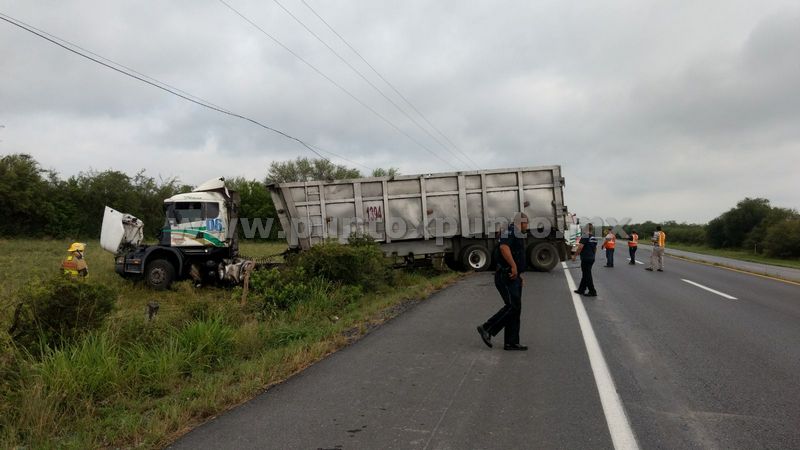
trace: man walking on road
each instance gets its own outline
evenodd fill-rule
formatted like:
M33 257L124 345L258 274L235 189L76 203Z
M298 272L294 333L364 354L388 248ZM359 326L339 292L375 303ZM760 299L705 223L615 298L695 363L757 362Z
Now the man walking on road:
M592 265L594 264L597 244L597 239L594 235L594 231L593 224L588 223L585 231L582 235L575 253L572 257L573 262L580 253L581 261L581 267L582 277L578 289L573 292L591 297L597 296L591 272ZM584 292L588 289L588 293Z
M630 238L628 243L630 259L629 265L635 265L636 263L635 255L638 248L638 240L639 236L636 230L632 230Z
M645 270L652 271L658 265L657 271L663 272L663 259L665 244L665 234L662 230L661 226L657 226L652 238L653 246L649 267Z
M602 246L606 251L606 267L614 267L614 252L615 248L616 238L615 234L610 229L606 232Z
M500 233L495 254L495 259L497 266L495 274L495 285L501 295L504 305L501 309L477 329L483 341L488 347L492 347L491 338L504 329L504 350L519 351L527 350L528 346L520 345L519 340L522 290L524 282L521 276L526 267L524 241L528 228L528 217L523 213L517 213L513 223L508 225L508 229Z

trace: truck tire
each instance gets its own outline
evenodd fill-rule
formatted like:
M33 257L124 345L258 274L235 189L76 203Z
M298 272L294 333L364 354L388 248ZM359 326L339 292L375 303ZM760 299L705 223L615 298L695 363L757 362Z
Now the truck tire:
M445 265L450 269L457 272L464 272L464 267L459 260L455 258L455 256L451 253L446 253L444 259Z
M554 268L558 263L560 258L557 248L552 243L546 242L541 242L532 246L529 252L529 256L528 261L536 270L548 272Z
M477 271L479 272L488 270L491 265L491 255L488 249L482 245L474 244L469 246L468 246L463 250L461 260L463 266L468 270Z
M156 259L147 264L145 272L145 280L148 286L155 290L164 290L168 289L175 278L175 268L169 261L162 259Z

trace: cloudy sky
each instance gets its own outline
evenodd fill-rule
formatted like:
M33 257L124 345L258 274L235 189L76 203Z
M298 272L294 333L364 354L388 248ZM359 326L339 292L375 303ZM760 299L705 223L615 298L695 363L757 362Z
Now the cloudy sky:
M780 206L800 208L800 5L795 1L752 0L571 2L567 1L465 1L304 0L409 100L444 136L433 130L299 0L224 0L231 6L346 90L347 94L217 0L131 1L0 0L0 12L236 113L250 117L353 162L326 154L335 162L359 168L396 167L404 174L487 168L560 164L566 179L565 202L578 215L705 222L747 196L767 197ZM263 178L271 161L315 156L299 144L244 121L207 110L86 60L0 20L0 150L0 154L30 153L44 166L67 176L89 169L145 170L150 176L175 177L193 185L218 175ZM290 11L401 108L395 107L280 7Z

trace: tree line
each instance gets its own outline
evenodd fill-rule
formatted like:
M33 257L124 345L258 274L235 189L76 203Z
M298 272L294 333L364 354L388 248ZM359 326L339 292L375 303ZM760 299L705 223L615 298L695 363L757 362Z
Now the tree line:
M800 258L800 215L796 210L772 206L767 198L745 198L737 203L736 206L716 217L707 224L689 224L670 221L661 224L667 234L669 241L692 245L702 245L717 249L740 249L779 258ZM627 233L635 228L642 239L651 236L658 224L649 221L625 227Z
M119 211L132 214L145 222L145 238L155 239L164 225L163 200L177 194L191 191L193 186L183 183L177 178L156 178L145 175L143 170L132 176L116 170L87 171L63 179L56 171L43 168L30 154L10 154L0 158L0 209L5 217L0 223L0 237L42 237L83 239L99 238L101 229L104 207L109 206ZM239 216L245 218L276 218L275 208L266 185L272 182L283 182L358 178L363 176L360 171L319 159L298 158L292 161L272 162L263 180L248 179L243 177L225 178L229 189L238 191L241 199ZM374 169L372 176L397 176L397 169ZM273 227L270 238L277 239L278 227Z

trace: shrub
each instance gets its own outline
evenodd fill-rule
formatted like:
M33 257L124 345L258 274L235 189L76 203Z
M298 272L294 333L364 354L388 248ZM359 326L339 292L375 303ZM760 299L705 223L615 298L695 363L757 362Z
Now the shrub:
M290 263L304 269L305 273L320 277L332 282L337 282L347 285L360 286L368 290L374 289L390 281L390 270L381 250L375 243L363 238L356 237L351 239L353 245L344 245L337 242L328 242L314 247L296 256Z
M113 310L117 296L110 288L77 280L56 277L49 279L42 283L33 283L21 291L17 297L17 308L12 326L9 333L16 342L29 350L34 350L41 344L47 347L56 347L65 342L70 342L90 331L98 329L107 315Z
M787 220L774 224L768 228L764 242L766 252L769 256L787 258L796 257L800 257L800 220Z
M296 304L307 300L312 297L315 288L310 285L303 268L287 268L283 269L273 268L265 270L260 270L253 273L250 280L252 296L258 299L254 304L257 312L263 316L269 317L274 316L279 310L287 310Z

